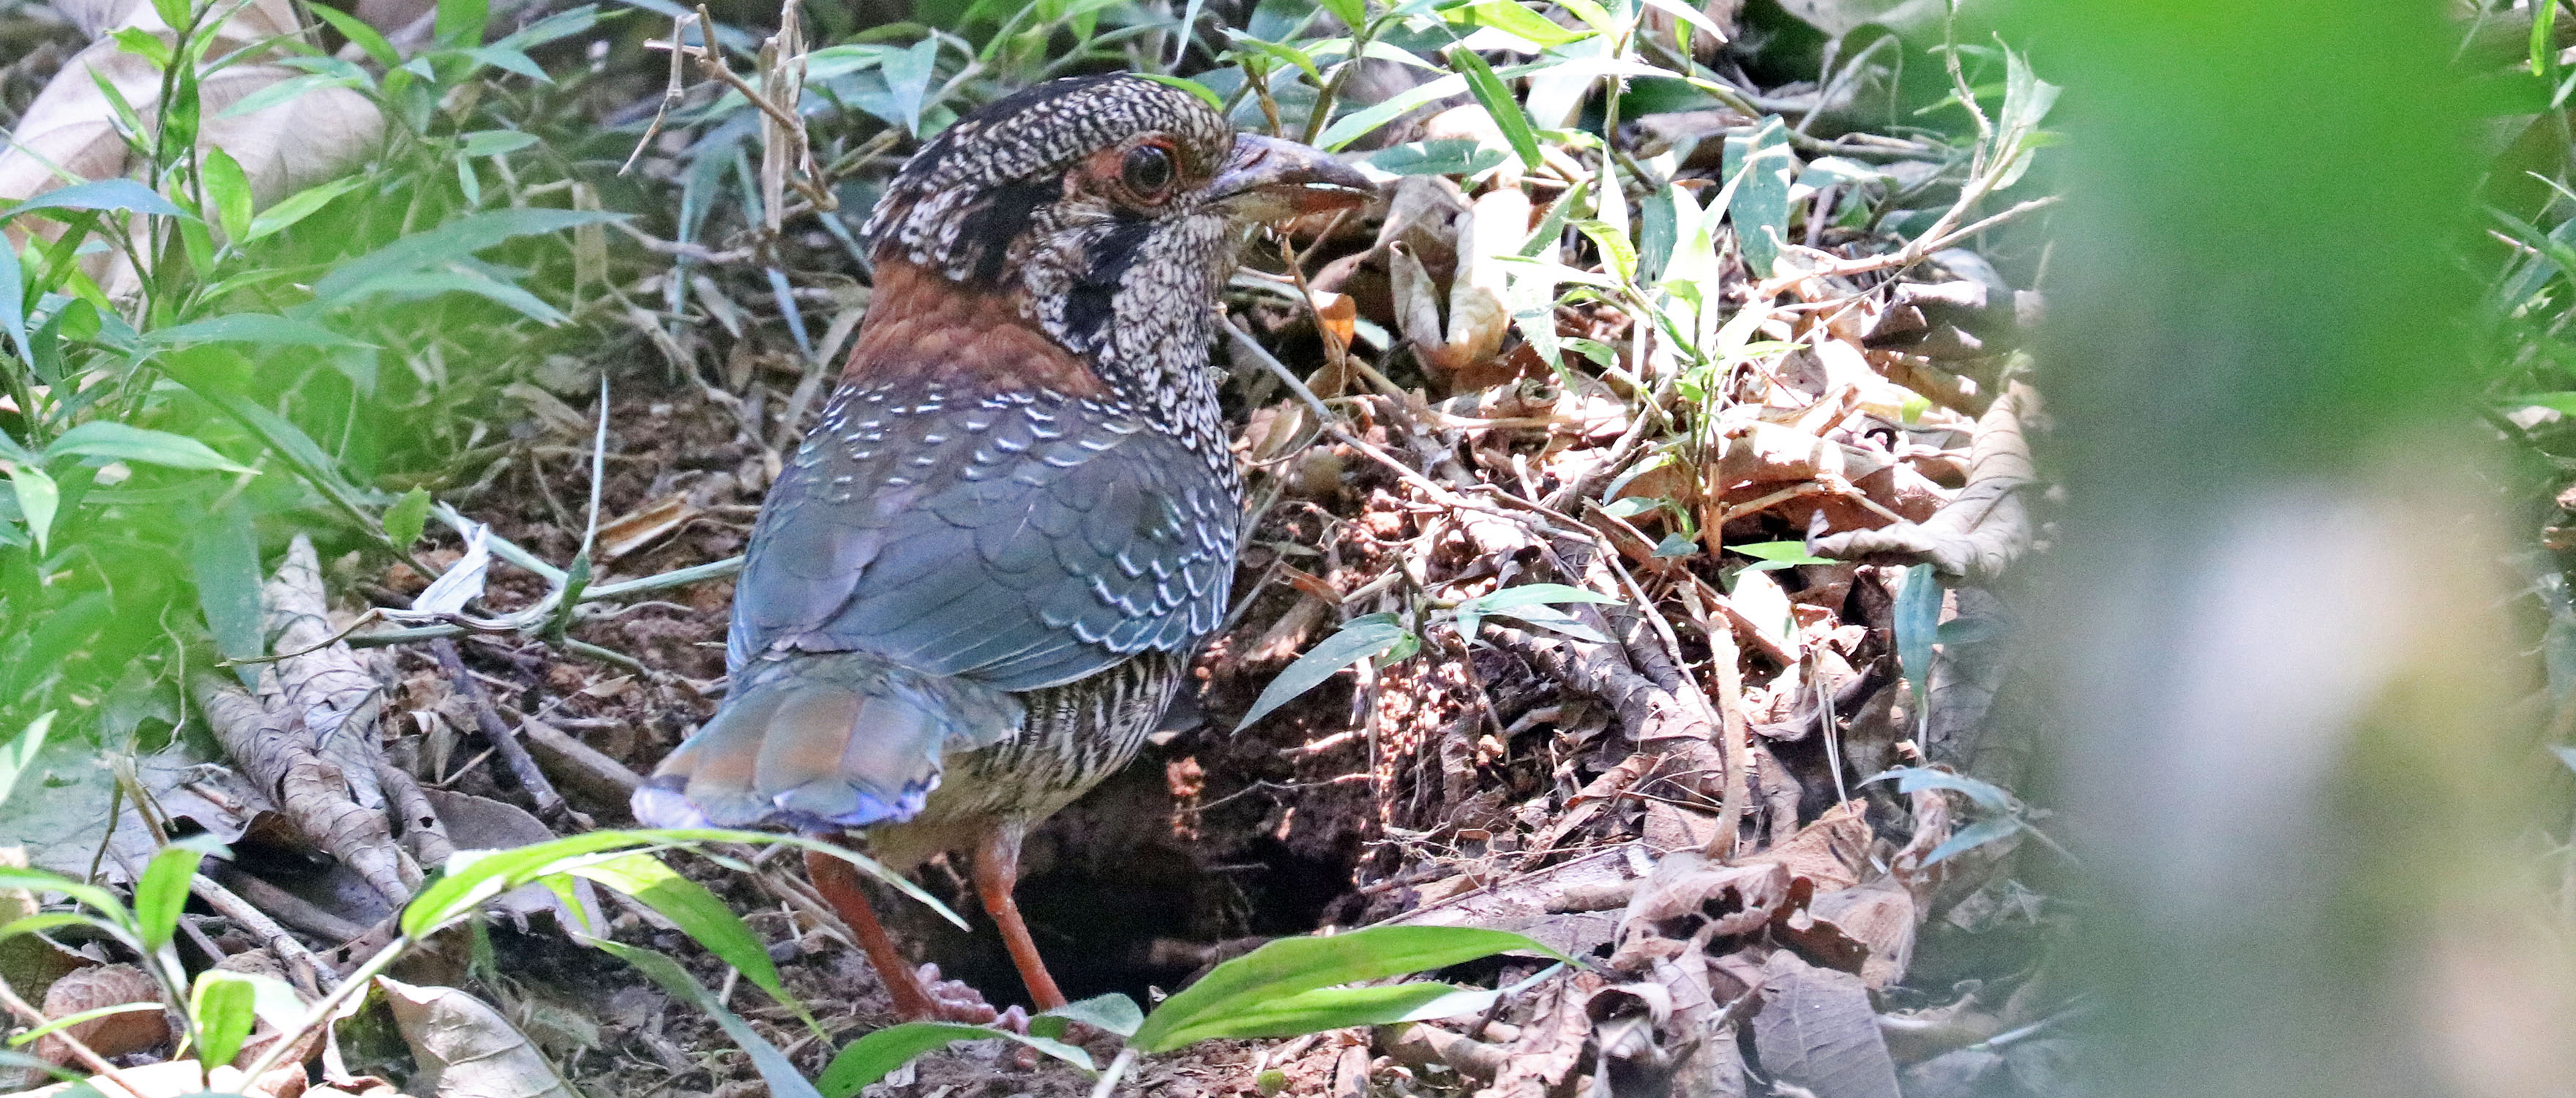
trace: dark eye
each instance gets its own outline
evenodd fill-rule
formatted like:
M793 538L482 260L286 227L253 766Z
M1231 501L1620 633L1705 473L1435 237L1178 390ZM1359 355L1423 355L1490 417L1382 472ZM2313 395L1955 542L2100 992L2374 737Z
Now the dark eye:
M1143 145L1131 150L1125 155L1122 166L1123 181L1130 190L1141 196L1152 197L1169 185L1173 176L1173 162L1169 151L1157 145Z

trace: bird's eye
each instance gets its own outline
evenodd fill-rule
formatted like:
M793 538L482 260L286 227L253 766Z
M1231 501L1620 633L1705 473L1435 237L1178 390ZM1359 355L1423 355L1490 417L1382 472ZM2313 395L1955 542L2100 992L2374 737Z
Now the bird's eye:
M1150 197L1157 195L1172 182L1174 168L1170 152L1165 148L1154 145L1143 145L1129 151L1124 158L1122 166L1123 181L1130 190L1141 196Z

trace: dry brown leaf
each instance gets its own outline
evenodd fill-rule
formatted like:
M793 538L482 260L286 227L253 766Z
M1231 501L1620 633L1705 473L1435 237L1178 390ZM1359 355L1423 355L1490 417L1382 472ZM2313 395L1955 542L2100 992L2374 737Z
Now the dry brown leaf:
M378 976L397 1025L422 1070L415 1088L446 1098L580 1098L529 1039L512 1026L497 1010L471 995L453 988L411 985Z
M325 608L318 558L308 538L298 533L274 579L263 588L268 630L278 651L298 654L262 666L258 697L246 696L230 676L199 671L189 682L211 729L232 759L263 789L276 791L278 806L307 842L359 873L378 894L397 906L407 901L423 875L420 867L396 840L383 781L409 782L405 773L385 765L377 732L382 690L345 643L321 644L338 633Z
M159 984L133 964L110 964L81 969L55 980L43 997L42 1011L48 1018L57 1019L92 1010L128 1004L148 1003L158 1007L163 1001ZM170 1026L163 1010L157 1009L113 1014L80 1022L37 1041L36 1056L58 1066L72 1063L76 1056L65 1036L87 1046L103 1057L116 1057L155 1047L170 1038Z
M1912 895L1891 877L1818 897L1774 926L1774 932L1817 964L1860 975L1870 990L1881 990L1901 980L1910 960L1920 916Z
M1492 1087L1479 1093L1490 1098L1542 1098L1557 1093L1573 1076L1593 1027L1583 1007L1603 985L1601 978L1587 971L1577 971L1563 979L1546 982L1532 1017Z
M1640 883L1620 919L1617 949L1607 964L1622 972L1645 972L1657 961L1695 953L1713 937L1746 934L1765 926L1791 897L1791 875L1775 863L1730 866L1711 863L1695 850L1681 850L1665 855L1646 880Z
M2025 433L2026 419L2041 415L2037 394L2026 385L2016 384L1978 420L1969 483L1939 512L1921 523L1904 523L1877 530L1852 530L1829 534L1812 526L1808 539L1811 551L1823 556L1876 563L1930 563L1946 578L1981 583L1998 575L2029 548L2034 530L2025 491L2038 483Z
M602 526L598 535L599 554L603 561L613 561L641 549L674 532L703 512L691 504L686 492L657 499Z
M99 81L113 85L146 121L156 117L163 78L148 59L123 50L110 35L121 29L136 29L171 43L176 37L147 0L89 0L57 5L94 37L92 43L70 58L26 110L14 132L15 141L0 152L0 198L26 198L65 184L55 167L85 181L125 175L133 166ZM200 147L222 148L240 164L252 185L255 205L263 206L337 174L377 144L383 120L369 99L350 88L319 88L264 109L229 118L223 111L253 93L305 73L266 61L284 54L272 46L205 75L200 82ZM291 0L252 0L218 28L206 57L221 58L269 39L300 34L300 23ZM112 294L132 275L121 268L107 279Z
M1868 849L1873 836L1865 818L1867 802L1858 798L1835 805L1789 838L1770 849L1742 860L1742 864L1779 864L1793 876L1813 880L1818 896L1854 886L1867 865Z
M1585 854L1534 873L1492 882L1490 886L1417 908L1387 921L1390 925L1463 926L1519 932L1569 955L1581 956L1612 939L1620 920L1615 908L1625 903L1638 877L1632 872L1627 847L1616 847Z
M1754 1018L1755 1049L1765 1072L1781 1082L1800 1087L1820 1098L1900 1098L1895 1070L1861 979L1848 973L1813 966L1792 951L1784 950L1773 954L1763 969L1762 1010Z

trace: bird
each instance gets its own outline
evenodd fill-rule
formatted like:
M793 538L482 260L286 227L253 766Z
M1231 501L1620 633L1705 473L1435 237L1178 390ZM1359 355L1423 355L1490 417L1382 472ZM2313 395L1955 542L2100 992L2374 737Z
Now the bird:
M873 298L822 418L783 467L757 515L730 612L726 698L633 795L632 811L648 827L779 827L849 841L897 873L949 851L971 855L973 883L1038 1010L1065 1006L1012 896L1025 832L1130 760L1186 681L1191 658L1224 619L1238 548L1242 494L1209 353L1222 321L1220 296L1251 225L1358 207L1375 195L1367 175L1308 145L1236 130L1197 94L1166 82L1118 74L1049 80L990 102L931 138L897 171L865 223ZM972 991L906 966L847 861L809 850L806 868L908 1018L988 1021L995 1013Z

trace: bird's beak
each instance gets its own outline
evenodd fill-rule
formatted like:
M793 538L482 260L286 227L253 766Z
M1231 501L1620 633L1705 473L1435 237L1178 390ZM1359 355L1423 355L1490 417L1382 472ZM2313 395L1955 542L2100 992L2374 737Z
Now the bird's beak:
M1364 175L1327 153L1302 144L1254 134L1239 134L1228 162L1209 186L1210 193L1236 216L1251 221L1277 221L1363 205L1377 194L1375 185Z

